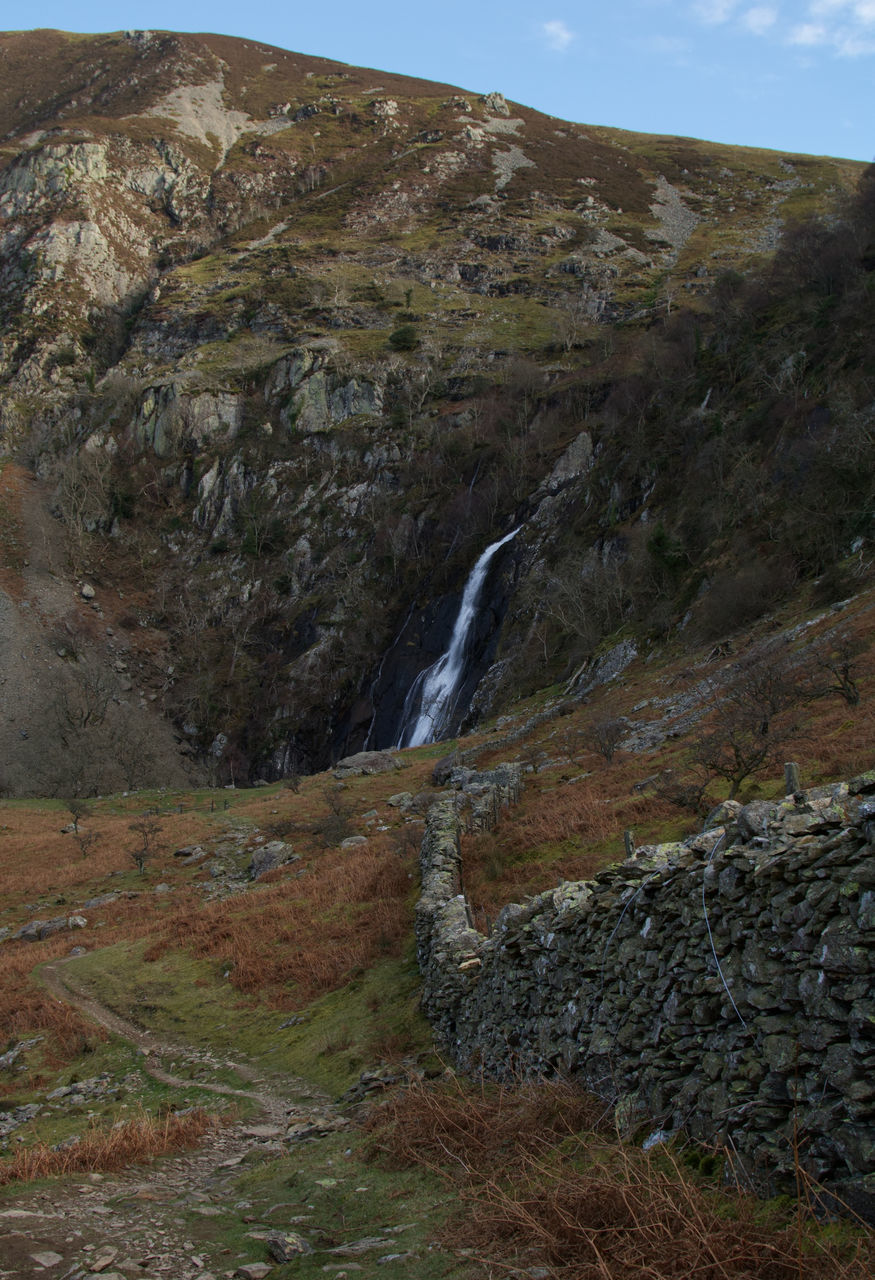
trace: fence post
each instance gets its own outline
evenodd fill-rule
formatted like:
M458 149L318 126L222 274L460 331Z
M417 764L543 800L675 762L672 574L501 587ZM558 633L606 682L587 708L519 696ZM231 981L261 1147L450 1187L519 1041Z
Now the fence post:
M795 794L801 790L800 782L799 767L797 763L793 762L788 762L784 764L785 786L785 795Z

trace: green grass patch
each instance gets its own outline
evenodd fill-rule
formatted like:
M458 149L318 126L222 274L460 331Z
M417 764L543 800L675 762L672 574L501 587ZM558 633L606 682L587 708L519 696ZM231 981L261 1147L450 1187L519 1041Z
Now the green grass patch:
M271 1232L296 1232L314 1251L272 1271L277 1280L315 1280L329 1271L371 1273L379 1261L379 1275L416 1277L425 1280L453 1277L457 1280L480 1273L468 1259L457 1257L450 1247L434 1247L457 1203L446 1183L421 1166L397 1171L372 1160L371 1141L354 1128L293 1148L288 1155L265 1161L255 1153L222 1197L246 1210L205 1219L190 1211L186 1215L186 1234L214 1249L218 1246L234 1264L271 1261L264 1238ZM357 1254L332 1253L366 1239L383 1241Z
M21 1060L27 1066L22 1087L13 1094L6 1094L0 1102L3 1112L38 1102L41 1111L17 1129L0 1146L0 1158L18 1144L29 1146L42 1142L51 1147L80 1136L93 1127L107 1128L141 1113L161 1116L172 1110L196 1107L215 1112L228 1109L237 1100L229 1100L199 1086L202 1081L217 1083L217 1074L202 1064L177 1064L172 1073L182 1078L191 1077L191 1085L182 1088L161 1083L146 1072L144 1055L134 1046L114 1035L102 1040L94 1038L75 1063L55 1070L46 1062L40 1043ZM60 1088L71 1090L54 1100L47 1096ZM240 1078L225 1072L234 1088L241 1086Z
M197 960L176 951L149 963L143 959L146 943L122 944L80 958L70 966L72 977L100 1001L153 1034L158 1041L163 1037L255 1066L272 1077L300 1076L337 1096L354 1083L363 1070L384 1059L425 1052L431 1047L430 1030L418 1010L419 975L412 957L380 962L337 991L292 1014L244 1001L213 961Z

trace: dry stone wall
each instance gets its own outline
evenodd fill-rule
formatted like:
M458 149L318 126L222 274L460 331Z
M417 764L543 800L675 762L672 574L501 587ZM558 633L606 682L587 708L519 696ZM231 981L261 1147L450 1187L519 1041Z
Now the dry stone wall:
M451 779L452 793L431 807L422 848L422 895L417 908L417 942L424 983L423 1006L444 1046L461 1068L499 1076L567 1073L613 1102L629 1127L643 1121L732 1147L745 1159L779 1170L792 1168L794 1145L812 1174L875 1207L875 773L773 804L723 805L710 829L682 843L638 848L632 858L585 883L568 883L502 911L489 938L475 932L461 887L459 832L466 811L482 826L520 788L518 767L502 766L485 775L458 769Z

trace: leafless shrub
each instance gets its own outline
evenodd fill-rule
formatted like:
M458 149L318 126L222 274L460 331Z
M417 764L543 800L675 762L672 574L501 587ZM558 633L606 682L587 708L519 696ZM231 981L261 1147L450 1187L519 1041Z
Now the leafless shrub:
M129 852L131 857L140 873L144 875L146 863L162 848L160 838L162 830L162 825L160 820L156 815L147 813L129 825L129 829L137 835L137 842Z
M708 775L682 775L675 769L668 768L661 771L653 780L651 785L656 796L679 808L691 811L703 816L709 807L705 799L705 795L709 781Z
M815 679L816 696L838 695L851 706L857 706L860 701L858 659L864 649L863 640L852 635L845 627L838 631L820 638L812 647L811 653L820 680Z
M446 1181L460 1200L460 1213L450 1226L454 1241L473 1248L490 1273L528 1271L536 1262L558 1280L660 1280L696 1276L734 1280L868 1280L875 1251L872 1232L861 1232L855 1243L840 1242L821 1232L803 1203L769 1225L761 1223L761 1205L753 1197L718 1189L690 1171L682 1154L664 1146L656 1153L644 1153L606 1131L600 1102L567 1084L542 1082L506 1089L483 1087L476 1092L452 1081L432 1086L416 1083L375 1110L369 1120L373 1155L399 1166L424 1165ZM691 1164L723 1166L719 1153Z
M614 755L627 731L627 722L621 717L616 717L607 712L593 719L586 727L583 734L583 742L597 752L609 763L613 760Z
M709 779L721 778L730 784L730 798L734 798L745 780L761 769L774 766L781 761L789 744L802 736L798 711L810 695L809 669L778 645L765 645L757 648L736 664L726 683L712 681L713 711L695 736L691 761L694 773Z
M350 823L352 812L352 805L344 798L342 789L335 786L327 785L321 790L327 812L314 823L314 831L321 839L326 848L335 848L353 833Z

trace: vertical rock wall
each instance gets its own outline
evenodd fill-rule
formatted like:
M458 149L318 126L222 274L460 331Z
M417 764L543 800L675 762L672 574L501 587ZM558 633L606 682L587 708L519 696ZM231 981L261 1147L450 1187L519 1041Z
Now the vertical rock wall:
M481 823L519 788L519 771L505 765L483 776L457 770L456 791L431 809L422 848L422 895L417 910L417 938L424 983L423 1007L458 1066L498 1076L567 1073L620 1106L621 1115L733 1145L740 1154L778 1169L792 1167L794 1143L812 1174L856 1195L875 1190L875 797L875 773L775 805L723 806L726 822L680 844L647 847L588 883L565 884L502 912L489 939L474 931L460 887L459 816L472 792Z

